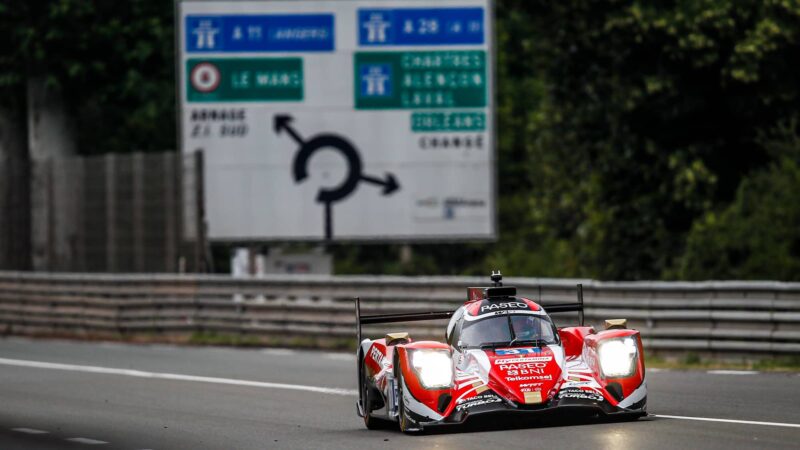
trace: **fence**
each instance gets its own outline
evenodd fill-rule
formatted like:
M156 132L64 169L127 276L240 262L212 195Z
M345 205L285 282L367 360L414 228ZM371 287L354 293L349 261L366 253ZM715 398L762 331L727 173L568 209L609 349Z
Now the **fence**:
M202 270L205 253L202 210L202 161L198 155L184 155L174 152L164 152L51 159L30 162L8 161L0 164L0 269L32 267L36 270L83 272L177 272L184 270Z
M9 334L40 334L133 337L144 334L183 335L199 332L235 333L263 337L330 337L346 339L354 337L353 297L360 296L364 313L411 312L455 308L465 299L465 287L485 285L486 279L457 277L275 276L259 279L234 279L226 276L200 275L129 275L55 274L20 272L0 272L0 331ZM521 294L544 303L575 302L575 283L584 283L586 323L598 325L606 318L628 318L630 327L641 329L646 346L652 350L756 354L760 355L800 353L800 283L742 282L669 283L662 282L608 283L586 280L510 279L507 284L517 285ZM413 337L442 338L444 321L392 324L391 328L408 330ZM387 330L382 327L366 327L365 335L379 336ZM560 325L575 323L575 316L556 316Z

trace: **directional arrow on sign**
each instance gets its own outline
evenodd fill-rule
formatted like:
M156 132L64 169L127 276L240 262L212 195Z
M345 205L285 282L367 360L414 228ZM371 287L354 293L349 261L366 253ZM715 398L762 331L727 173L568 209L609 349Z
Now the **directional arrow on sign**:
M331 209L333 204L343 200L353 193L361 181L383 187L381 195L388 196L400 189L400 185L394 175L387 172L383 178L367 175L362 172L363 167L359 153L353 144L344 137L329 133L316 135L307 141L292 127L293 117L289 115L275 115L273 125L274 132L279 135L285 131L299 145L299 149L295 156L293 164L293 173L295 182L300 183L308 177L308 163L312 155L317 151L323 149L333 149L339 151L346 159L348 166L348 176L338 187L321 189L317 196L317 201L325 205L325 235L328 240L332 238L332 214Z
M393 174L387 172L385 175L385 179L381 179L361 174L361 180L365 182L378 185L383 186L382 195L389 195L395 191L400 187L398 182Z
M303 139L299 135L290 125L294 120L292 116L288 115L276 115L274 119L274 130L276 134L280 134L284 130L289 133L294 140L301 146L304 144Z

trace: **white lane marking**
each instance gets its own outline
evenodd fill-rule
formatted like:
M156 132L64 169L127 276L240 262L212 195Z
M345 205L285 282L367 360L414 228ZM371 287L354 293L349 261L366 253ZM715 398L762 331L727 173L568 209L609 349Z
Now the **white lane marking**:
M698 417L676 416L655 414L654 417L673 419L698 421L719 422L728 423L743 424L781 427L800 428L800 424L784 423L770 422L750 421L744 420L724 419L712 418Z
M351 361L355 359L355 356L353 355L348 354L344 353L326 353L328 354L324 354L324 357L328 359L336 360Z
M91 366L55 363L14 359L0 358L0 364L14 366L93 373L120 375L143 378L201 382L218 384L233 385L313 392L327 394L349 396L357 395L357 391L351 389L322 387L314 386L233 379L166 373L150 372L136 370Z
M78 437L74 438L69 438L64 440L90 445L99 445L108 444L108 442L104 441L86 438L81 437Z
M709 370L706 374L721 375L754 375L760 372L748 370Z
M654 368L647 368L646 371L648 372L652 372L656 373L661 372L668 372L669 370L670 369Z
M22 427L18 428L13 428L10 430L29 434L47 434L50 432L43 430Z
M281 356L295 355L296 351L290 349L274 348L267 348L269 349L265 349L261 350L261 353L272 355Z

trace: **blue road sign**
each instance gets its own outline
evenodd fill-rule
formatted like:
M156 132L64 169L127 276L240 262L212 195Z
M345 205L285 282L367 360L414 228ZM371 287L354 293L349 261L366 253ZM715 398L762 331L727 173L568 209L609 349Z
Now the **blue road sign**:
M226 53L267 52L332 52L335 48L334 14L278 14L274 15L221 15L217 16L203 15L186 15L186 51L190 53L200 53L219 52Z
M360 46L398 46L421 45L443 46L452 45L483 45L485 40L484 9L479 7L468 8L416 8L376 9L358 9L359 42Z

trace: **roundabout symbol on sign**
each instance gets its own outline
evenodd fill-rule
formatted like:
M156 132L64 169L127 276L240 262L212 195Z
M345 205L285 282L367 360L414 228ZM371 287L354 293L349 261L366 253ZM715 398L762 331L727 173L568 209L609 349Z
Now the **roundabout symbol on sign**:
M198 64L192 68L190 75L190 80L193 88L202 93L207 93L215 91L221 82L221 75L219 69L214 64L206 62Z
M274 119L274 130L276 134L286 131L299 146L293 162L293 177L296 183L300 183L308 177L308 164L311 157L320 150L331 149L338 151L347 162L347 174L343 181L337 186L330 188L323 188L319 190L316 201L324 205L324 229L326 241L333 237L332 212L332 205L350 196L357 188L360 182L364 182L383 187L382 193L385 197L397 191L400 187L394 175L387 172L384 179L363 174L363 165L358 151L352 143L342 136L329 133L316 135L305 141L290 125L293 119L290 115L276 115Z

